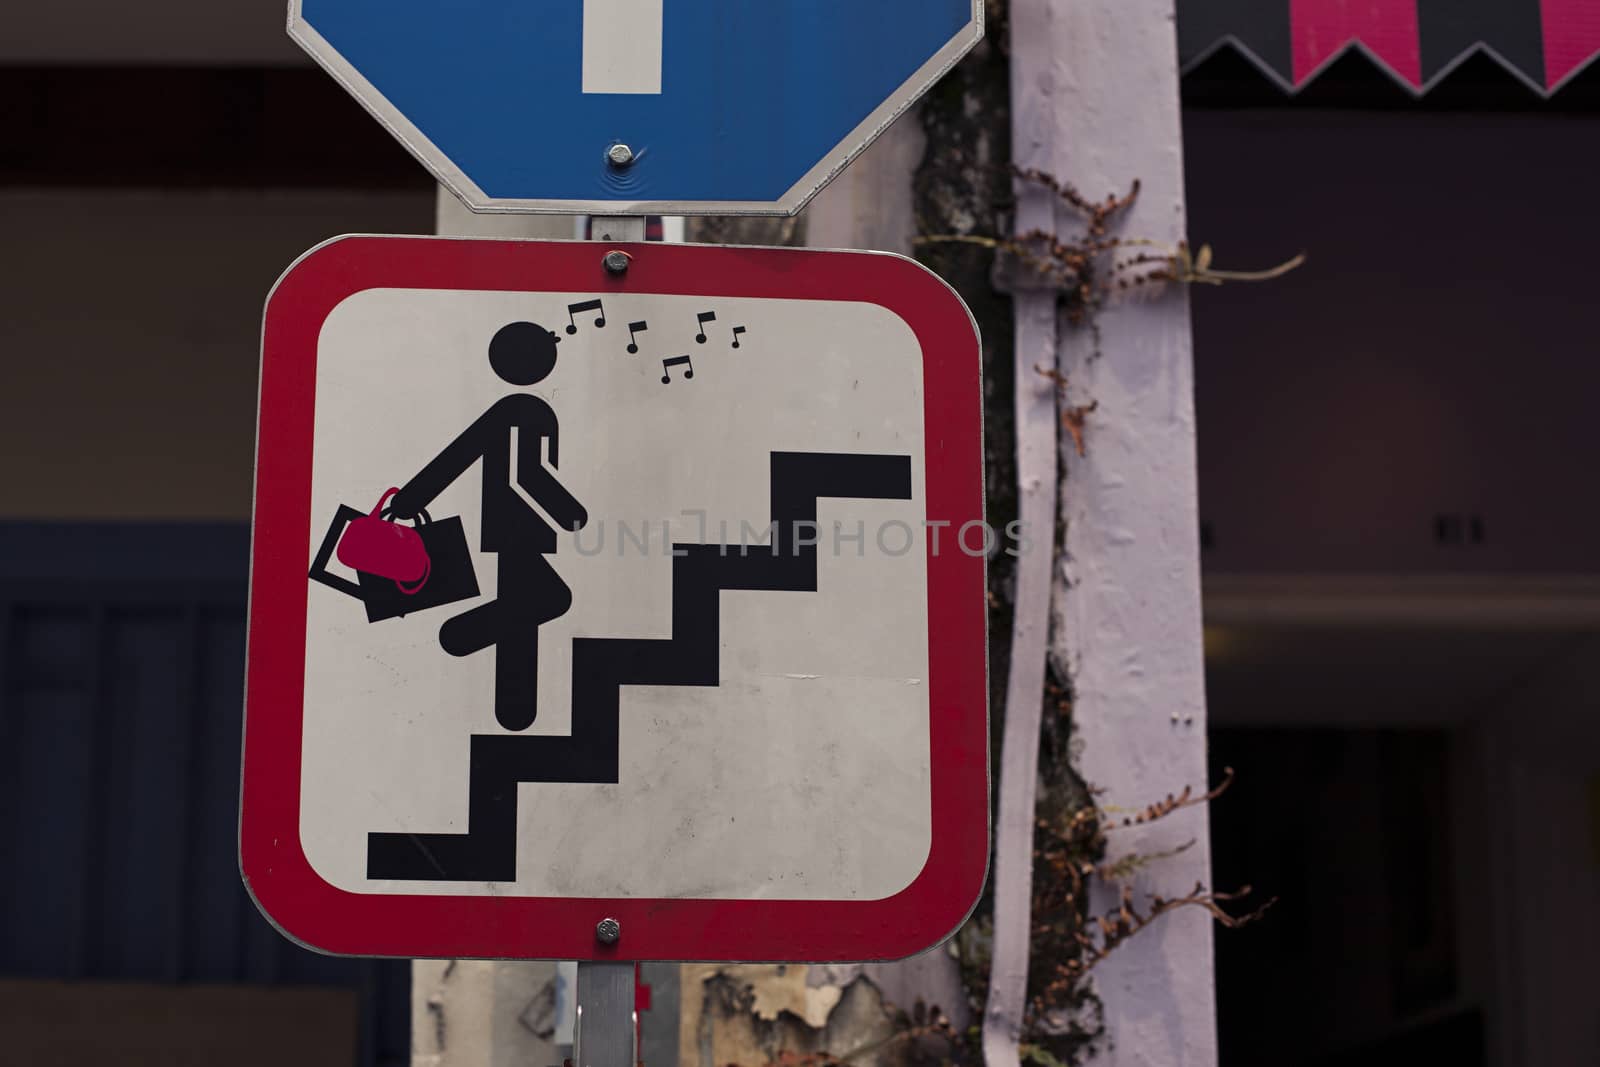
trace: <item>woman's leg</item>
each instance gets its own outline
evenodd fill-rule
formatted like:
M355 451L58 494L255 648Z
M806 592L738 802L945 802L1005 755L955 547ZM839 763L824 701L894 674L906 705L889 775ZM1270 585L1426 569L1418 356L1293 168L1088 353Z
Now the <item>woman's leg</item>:
M537 712L538 631L541 624L564 613L571 605L571 592L542 554L500 553L497 625L495 712L497 721L507 730L524 730L535 721Z
M490 601L449 619L441 626L439 637L441 647L452 656L467 656L495 644L499 627L499 601Z

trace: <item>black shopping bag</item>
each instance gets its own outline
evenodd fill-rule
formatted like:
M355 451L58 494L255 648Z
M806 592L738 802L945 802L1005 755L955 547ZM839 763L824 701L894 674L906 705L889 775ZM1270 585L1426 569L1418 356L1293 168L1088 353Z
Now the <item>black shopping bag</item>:
M420 590L408 595L391 579L359 572L356 583L326 570L347 523L366 514L346 505L341 505L315 557L309 575L310 579L359 599L365 607L369 623L477 597L479 593L471 553L460 517L453 517L435 522L430 520L425 511L418 514L416 527L429 557L430 567L427 580Z

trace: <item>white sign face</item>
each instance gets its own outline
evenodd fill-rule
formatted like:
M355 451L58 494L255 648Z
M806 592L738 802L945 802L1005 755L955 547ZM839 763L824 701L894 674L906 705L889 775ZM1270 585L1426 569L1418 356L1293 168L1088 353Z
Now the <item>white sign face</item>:
M269 302L264 339L241 843L244 878L264 910L292 935L333 952L575 958L842 959L909 955L953 930L980 890L988 853L983 556L996 546L982 520L977 341L964 307L944 285L908 260L867 254L636 245L621 277L598 268L605 245L354 237L323 246L286 275ZM628 944L595 947L594 921L621 920Z
M487 355L496 332L512 322L547 324L561 336L552 373L532 388L559 419L557 479L589 512L584 529L560 534L547 561L571 591L571 609L537 627L537 716L520 736L571 735L573 639L671 637L673 544L730 544L768 553L770 455L774 450L919 454L924 433L921 352L909 327L886 308L866 303L619 296L603 302L606 328L595 328L596 311L577 313L575 336L563 333L576 295L370 289L345 299L326 320L319 342L311 512L331 518L342 503L370 508L388 486L403 486L500 399L518 390L495 375ZM819 510L818 592L728 590L722 593L718 687L634 686L622 690L620 780L614 784L524 783L519 787L516 880L505 883L420 882L409 891L554 896L877 899L903 890L922 869L930 844L927 610L921 462L913 463L911 500L824 500ZM301 835L310 864L331 884L354 892L395 891L397 881L366 876L369 832L467 833L470 739L507 731L496 722L496 658L536 652L503 645L458 658L440 649L440 624L454 606L371 623L352 598L319 586L308 601ZM460 515L469 545L481 542L481 458L427 504L433 519ZM483 600L495 597L497 556L485 555L477 570ZM661 359L690 355L694 378L665 369ZM635 355L626 352L628 322L643 322ZM817 383L845 379L852 387L837 395ZM327 529L317 526L307 550L315 554ZM703 345L696 315L712 310ZM730 326L747 327L732 350Z

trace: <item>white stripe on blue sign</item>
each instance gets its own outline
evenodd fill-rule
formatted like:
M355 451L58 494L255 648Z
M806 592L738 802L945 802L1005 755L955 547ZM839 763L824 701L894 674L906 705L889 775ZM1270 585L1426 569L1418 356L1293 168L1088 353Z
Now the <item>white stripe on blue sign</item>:
M584 0L582 34L582 92L586 94L660 94L662 90L663 42L663 0Z

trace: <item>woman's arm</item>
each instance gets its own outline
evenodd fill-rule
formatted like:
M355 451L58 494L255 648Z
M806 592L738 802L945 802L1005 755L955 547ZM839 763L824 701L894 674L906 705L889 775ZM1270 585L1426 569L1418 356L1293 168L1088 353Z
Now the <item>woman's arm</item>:
M430 462L391 499L390 509L397 519L411 519L483 455L486 447L492 447L497 438L503 440L505 431L498 423L503 422L497 405L481 416Z
M567 530L581 529L587 522L587 512L577 500L559 483L549 469L541 462L540 441L547 438L551 443L550 449L552 461L555 453L555 435L541 432L542 428L521 428L518 437L518 452L514 475L517 485L561 528Z

